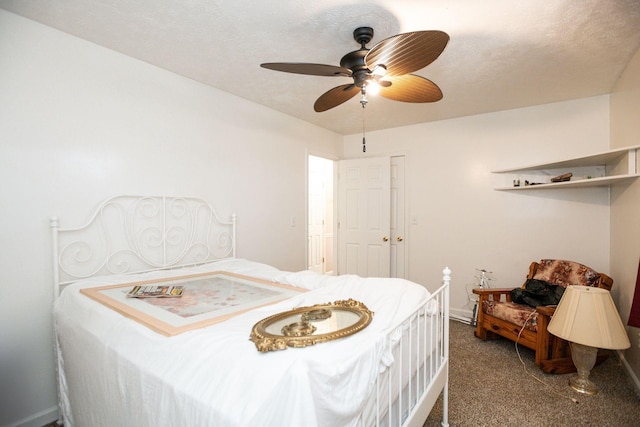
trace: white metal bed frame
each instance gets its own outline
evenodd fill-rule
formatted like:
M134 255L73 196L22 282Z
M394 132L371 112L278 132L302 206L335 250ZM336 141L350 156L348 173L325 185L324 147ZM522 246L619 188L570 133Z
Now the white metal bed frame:
M113 274L134 273L199 265L219 259L236 256L236 215L232 215L229 221L221 221L213 208L204 199L185 197L148 196L131 196L125 195L110 198L101 203L84 226L72 228L61 228L55 216L50 222L53 237L54 295L58 296L62 286L83 278ZM448 426L449 312L449 292L451 271L446 267L443 271L443 283L418 310L398 324L388 329L386 340L388 348L392 349L393 361L378 376L372 396L373 414L360 414L359 425L421 427L441 393L443 398L443 413L442 426Z
M59 295L60 287L80 279L101 275L145 272L161 269L199 265L219 259L236 256L236 215L232 213L230 221L222 221L208 202L203 199L188 197L142 196L121 195L112 197L102 202L87 222L80 227L61 228L56 217L50 219L53 238L54 294Z
M396 326L389 329L386 338L388 348L393 348L394 364L379 374L376 383L375 407L379 409L376 414L374 426L382 426L422 427L439 396L442 392L442 427L448 427L449 320L449 290L452 271L446 267L443 271L443 283L422 306ZM380 408L388 415L388 420L383 423Z

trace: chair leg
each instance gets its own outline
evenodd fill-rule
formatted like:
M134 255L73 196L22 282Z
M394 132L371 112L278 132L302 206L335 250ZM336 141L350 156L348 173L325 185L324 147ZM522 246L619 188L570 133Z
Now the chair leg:
M485 340L487 339L487 331L483 328L482 327L480 323L479 322L474 333L475 336L480 339Z
M484 319L484 314L482 310L482 298L480 297L477 302L476 311L477 309L476 316L476 329L474 335L478 338L483 340L487 340L487 330L483 327Z
M551 341L550 345L551 351L550 359L558 359L562 358L571 357L570 347L568 342L562 339L555 336L551 336Z
M547 329L549 319L546 315L539 314L537 321L537 337L535 355L535 362L537 366L541 366L541 364L544 360L548 360L550 356L549 346L550 344L550 335Z

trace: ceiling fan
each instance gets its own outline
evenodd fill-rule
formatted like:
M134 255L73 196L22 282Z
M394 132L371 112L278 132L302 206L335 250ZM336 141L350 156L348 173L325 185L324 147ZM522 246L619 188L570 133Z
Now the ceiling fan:
M449 36L444 32L435 30L410 32L396 35L381 41L370 49L365 46L373 39L374 30L369 27L360 27L354 30L353 37L362 47L343 56L339 66L309 63L262 63L261 67L277 71L318 76L351 77L354 82L332 88L317 99L314 105L315 112L323 112L340 105L359 93L363 96L362 106L366 104L365 94L376 83L379 87L379 95L397 101L422 103L439 101L443 96L439 86L424 77L410 74L425 67L439 57L449 41Z

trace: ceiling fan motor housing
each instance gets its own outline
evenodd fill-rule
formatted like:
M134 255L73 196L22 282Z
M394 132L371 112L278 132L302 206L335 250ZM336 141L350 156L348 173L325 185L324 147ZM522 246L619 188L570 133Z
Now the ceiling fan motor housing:
M353 31L353 37L361 46L360 50L353 51L343 56L340 62L341 67L350 69L353 73L354 84L358 87L362 88L365 83L370 77L371 70L368 69L365 62L365 57L369 50L366 48L366 44L370 42L374 34L373 28L369 27L359 27Z
M351 69L355 86L361 87L368 78L370 74L370 71L367 67L364 59L369 49L364 48L356 51L351 52L343 56L340 62L340 67Z
M354 39L360 44L363 49L367 43L368 44L371 40L373 38L374 32L373 28L369 27L359 27L354 30L353 35Z

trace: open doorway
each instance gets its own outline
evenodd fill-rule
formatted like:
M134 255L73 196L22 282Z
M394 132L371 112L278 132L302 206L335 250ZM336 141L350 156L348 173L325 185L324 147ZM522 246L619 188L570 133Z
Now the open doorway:
M334 161L316 156L308 155L308 162L308 269L323 274L333 274L335 266L334 255Z

